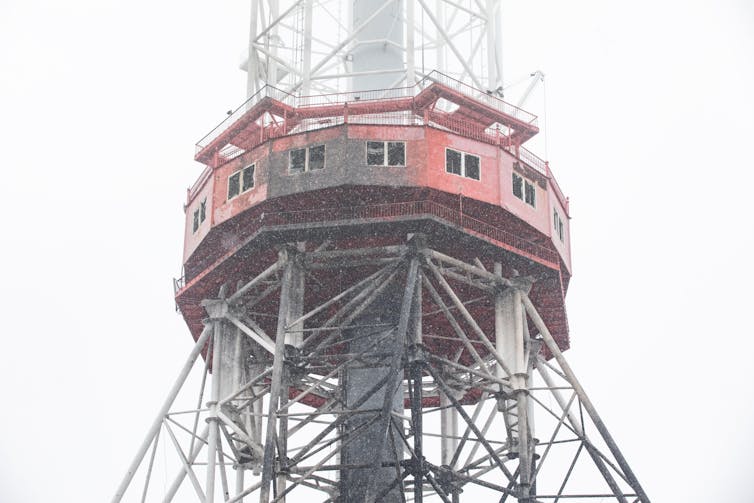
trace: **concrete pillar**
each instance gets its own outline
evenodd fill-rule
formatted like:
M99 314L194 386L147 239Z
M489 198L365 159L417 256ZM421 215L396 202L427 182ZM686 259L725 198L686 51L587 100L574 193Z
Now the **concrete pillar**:
M363 465L369 467L375 460L375 456L379 456L383 461L396 462L402 458L402 439L396 434L382 442L379 420L364 429L354 433L356 437L343 448L340 461L344 465ZM364 496L371 482L376 494L380 494L384 488L393 483L396 477L396 468L391 466L374 470L370 468L354 469L346 469L341 472L341 497L344 502L364 501ZM364 365L360 362L353 362L344 373L342 386L345 392L346 405L350 407L377 383L389 373L389 361L385 360L382 366L370 368L358 368ZM397 325L400 312L402 291L400 287L387 288L358 319L354 320L353 325L379 325L384 324ZM371 353L384 351L393 346L392 341L387 341L369 350L375 338L385 331L385 327L366 327L349 330L346 335L349 341L349 353L359 353L366 350ZM377 410L382 408L385 395L385 385L364 402L358 410ZM344 429L346 433L352 432L379 412L353 415L346 423ZM402 414L404 410L402 385L394 394L392 402L393 410ZM402 497L397 486L381 500L387 503L400 502ZM381 453L376 452L380 444L384 445ZM398 453L398 460L393 450L393 443ZM388 380L388 386L393 380Z

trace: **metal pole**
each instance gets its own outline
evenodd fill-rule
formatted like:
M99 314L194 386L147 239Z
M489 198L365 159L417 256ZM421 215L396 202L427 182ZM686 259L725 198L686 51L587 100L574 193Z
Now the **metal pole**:
M168 412L193 366L195 361L200 354L211 332L209 325L205 327L190 354L180 373L158 413L138 451L128 469L111 502L116 503L120 502L144 456L161 426L164 417Z
M247 70L247 99L258 91L258 62L256 56L254 44L257 36L257 18L259 7L259 0L251 0L250 23L250 30L248 47Z
M407 1L405 6L406 12L406 86L414 86L416 83L415 56L415 20L414 1L411 0Z
M206 302L205 307L209 315L213 318L212 377L211 398L207 405L209 412L207 420L209 428L205 493L205 503L214 503L215 466L217 459L217 449L219 438L218 413L222 379L222 366L221 359L223 336L223 326L222 317L227 311L227 303L223 300Z
M270 485L274 472L274 465L276 416L280 395L282 391L285 337L287 322L287 316L289 312L290 293L292 276L292 263L289 255L291 249L285 248L279 252L279 264L284 268L281 289L277 324L275 354L271 382L266 439L263 461L260 497L260 503L268 503L270 498Z
M312 31L313 21L312 8L313 0L304 0L304 38L303 61L302 90L302 96L310 96L311 76L311 59L312 37Z

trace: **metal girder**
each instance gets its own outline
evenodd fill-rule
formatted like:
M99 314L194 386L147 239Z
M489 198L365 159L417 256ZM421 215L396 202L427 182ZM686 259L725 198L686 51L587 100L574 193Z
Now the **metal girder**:
M304 246L284 246L277 262L231 294L203 302L211 317L112 501L170 501L176 497L210 502L291 501L325 495L328 501L337 501L348 472L390 470L389 481L374 480L363 495L364 501L516 501L529 503L591 497L621 502L650 502L527 294L531 279L501 277L499 264L491 273L477 259L472 264L430 248L419 235L404 246L306 251ZM352 267L338 290L304 303L297 315L288 308L291 300L317 278L302 274L295 280L294 267L316 266L335 271L345 258L390 257L387 265ZM199 400L190 400L195 407L172 407L194 363L211 339L212 348L200 370ZM252 311L243 298L274 276L278 284L274 314ZM346 380L350 368L387 368L383 376L368 384L357 399L345 399ZM399 287L397 314L384 323L366 323L360 314L382 305L378 299ZM392 453L386 458L375 456L367 463L348 462L341 457L352 447L376 437L375 451ZM179 470L168 492L160 494L149 483L161 466ZM402 398L406 414L394 410L394 396ZM285 343L287 334L301 333L300 343ZM349 351L348 341L362 338L358 351ZM211 399L204 405L205 379L211 387ZM529 323L536 327L539 339L533 339L527 328ZM141 483L126 493L137 471ZM157 448L162 441L172 443L172 450ZM200 421L208 424L203 432L196 431ZM365 406L375 396L380 404ZM478 302L480 292L490 301Z

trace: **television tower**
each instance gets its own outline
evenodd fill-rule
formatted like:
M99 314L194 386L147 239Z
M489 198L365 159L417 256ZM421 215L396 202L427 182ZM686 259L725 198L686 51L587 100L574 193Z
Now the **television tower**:
M207 167L187 193L183 277L176 281L176 303L196 343L112 501L289 502L526 502L589 501L650 502L562 353L570 346L564 298L571 275L569 208L548 164L523 147L538 132L537 117L502 100L500 1L392 0L251 0L249 52L242 66L247 73L249 98L197 144L196 159ZM194 409L173 405L196 361L203 371ZM153 473L159 466L176 470L175 478L158 488Z

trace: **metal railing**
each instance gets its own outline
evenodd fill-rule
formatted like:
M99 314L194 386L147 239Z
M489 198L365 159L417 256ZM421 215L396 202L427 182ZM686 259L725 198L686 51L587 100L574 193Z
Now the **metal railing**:
M319 209L282 212L263 213L260 217L247 231L251 234L268 227L336 222L340 220L368 220L391 219L404 217L431 216L507 246L517 251L556 266L560 258L557 252L522 238L514 234L465 214L458 210L430 200L377 204L358 206L319 208ZM186 278L183 276L173 281L177 293L187 286Z
M296 102L296 107L303 107L318 106L349 103L354 102L377 101L410 97L414 95L415 86L410 87L404 87L370 90L342 92L337 93L303 96L297 97Z
M233 111L221 122L207 134L196 143L196 152L200 151L207 146L240 119L246 112L265 98L271 98L288 105L295 106L296 96L270 85L266 85L256 93L250 97L237 108Z
M523 147L519 147L519 159L523 161L528 165L534 168L541 173L547 176L549 176L547 165L546 161L537 156L530 151Z
M387 100L391 100L415 96L432 83L438 83L459 93L481 102L490 107L531 125L536 125L538 117L495 96L482 91L438 71L433 71L424 77L415 86L359 91L353 91L319 95L303 96L295 95L270 85L265 86L250 97L207 134L196 143L196 152L201 151L243 117L245 113L265 98L270 98L289 106L297 108L315 107L348 103Z
M390 125L419 126L424 125L423 118L410 111L401 111L397 112L390 112L367 114L349 115L347 122L351 124L378 125Z
M436 82L442 85L483 103L491 107L530 125L536 126L538 120L537 116L484 91L475 88L459 80L453 78L434 69L418 83L419 87L424 88L431 82Z

